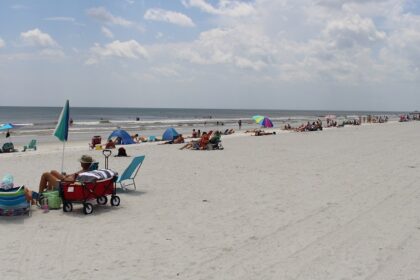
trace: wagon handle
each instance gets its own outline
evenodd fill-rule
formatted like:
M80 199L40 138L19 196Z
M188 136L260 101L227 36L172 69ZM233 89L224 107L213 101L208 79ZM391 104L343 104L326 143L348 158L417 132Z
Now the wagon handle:
M108 149L106 149L102 151L103 154L105 158L105 169L108 169L108 160L112 153L112 151Z
M112 154L112 151L108 149L106 149L102 151L103 155L107 158Z

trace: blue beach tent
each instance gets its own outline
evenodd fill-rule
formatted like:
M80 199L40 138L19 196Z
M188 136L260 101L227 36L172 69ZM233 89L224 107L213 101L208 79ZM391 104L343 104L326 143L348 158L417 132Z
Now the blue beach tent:
M112 132L108 138L108 140L114 137L119 137L121 140L120 144L124 145L131 144L135 144L135 143L132 139L130 135L124 130L116 130Z
M171 128L166 129L166 130L163 135L162 138L162 140L166 141L170 141L175 139L179 134L178 133L175 129L171 127Z

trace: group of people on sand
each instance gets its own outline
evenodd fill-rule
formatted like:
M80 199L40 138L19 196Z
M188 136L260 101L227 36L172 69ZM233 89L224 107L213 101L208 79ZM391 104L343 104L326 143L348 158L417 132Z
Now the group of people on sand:
M38 193L26 187L23 186L26 200L32 204L36 204L37 201L41 198L41 194L46 191L57 190L59 187L60 182L75 182L80 174L89 170L94 161L92 157L87 155L83 155L79 160L81 165L81 169L75 173L69 174L61 173L57 170L53 170L49 172L44 172L41 176L38 188ZM6 174L3 178L0 184L0 192L12 192L16 191L21 187L13 183L14 179L12 175Z
M216 144L220 143L221 135L230 135L236 132L234 129L226 129L224 132L220 131L215 131L203 132L199 129L193 129L191 135L185 137L181 134L180 134L172 139L158 144L160 145L173 144L180 144L185 143L185 139L191 139L189 138L196 139L186 144L182 149L206 149L206 145L210 143L211 144ZM130 135L135 143L146 142L149 140L145 137L141 137L137 134ZM115 148L115 141L109 140L107 144L106 143L106 148ZM159 139L154 141L160 141Z
M131 135L132 140L136 143L148 142L151 141L148 137L144 136L138 136L140 135L136 133L136 134ZM154 139L153 141L159 141L158 139Z
M199 139L193 140L187 143L179 149L182 150L186 149L199 150L208 150L219 149L223 149L223 147L221 147L221 137L222 133L219 131L211 131L207 132L203 132L199 138ZM199 137L191 137L193 138L197 138Z
M308 121L307 123L304 123L299 126L295 128L291 127L291 125L290 124L286 124L284 127L284 130L290 130L298 132L314 131L323 130L323 127L322 122L319 118L318 120L312 122L312 123Z

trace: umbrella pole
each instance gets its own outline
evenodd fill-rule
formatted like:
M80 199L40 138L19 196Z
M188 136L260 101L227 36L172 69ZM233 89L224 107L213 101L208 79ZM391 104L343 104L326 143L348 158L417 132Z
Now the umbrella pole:
M65 141L63 141L62 156L61 171L62 175L64 171L64 155L65 145Z

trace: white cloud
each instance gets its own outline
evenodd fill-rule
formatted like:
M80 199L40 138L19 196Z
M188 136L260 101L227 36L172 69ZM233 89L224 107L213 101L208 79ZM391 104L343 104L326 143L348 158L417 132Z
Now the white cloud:
M117 25L127 27L133 26L134 24L133 22L128 20L121 17L118 17L113 15L103 7L95 7L87 10L87 14L91 17L103 23Z
M103 26L101 29L101 31L106 37L111 39L114 38L114 33L113 35L112 31L107 28Z
M334 46L340 48L348 48L352 47L356 44L364 45L368 46L379 41L383 41L386 37L386 32L378 31L375 25L371 19L367 18L362 18L358 15L354 15L343 19L335 19L327 23L327 25L324 31L324 34L333 40Z
M6 47L4 46L6 45L4 40L0 37L0 48Z
M252 69L258 71L268 66L276 49L269 40L257 32L251 27L248 29L244 29L239 26L225 29L217 28L201 33L198 39L193 43L179 48L179 57L196 64L209 65L223 64L236 66L242 68Z
M198 8L204 12L211 14L229 16L234 17L238 17L251 15L255 11L253 4L235 0L219 0L217 7L215 7L210 4L205 0L183 0L182 2L185 7L193 7Z
M28 32L22 32L20 35L23 41L28 44L35 46L50 47L54 47L58 46L58 45L54 39L47 33L42 32L40 29L36 28L35 29L27 31Z
M56 21L71 22L75 22L75 18L71 17L46 17L48 18L44 18L44 20L49 21Z
M144 17L146 20L150 20L166 22L181 26L188 27L194 27L195 25L191 18L190 18L184 14L177 12L170 11L161 9L148 9L145 14Z
M365 83L384 83L390 81L420 81L420 30L420 16L405 11L403 0L366 0L332 1L324 0L315 2L310 0L293 1L289 0L257 0L247 3L254 11L246 17L232 17L230 13L222 14L214 10L227 5L225 1L219 1L215 7L202 0L184 0L186 7L197 7L204 11L220 15L215 22L216 28L201 32L198 38L192 42L149 47L149 51L154 52L154 57L161 57L162 61L170 61L179 60L198 65L192 69L215 70L220 74L230 71L237 74L252 70L256 74L249 76L256 81L260 79L281 82L296 83L307 82L358 85Z
M102 59L108 57L115 57L133 59L146 58L149 56L147 50L141 45L137 41L133 40L122 42L117 40L104 46L96 43L90 50L92 55L86 62L87 65L98 63Z

